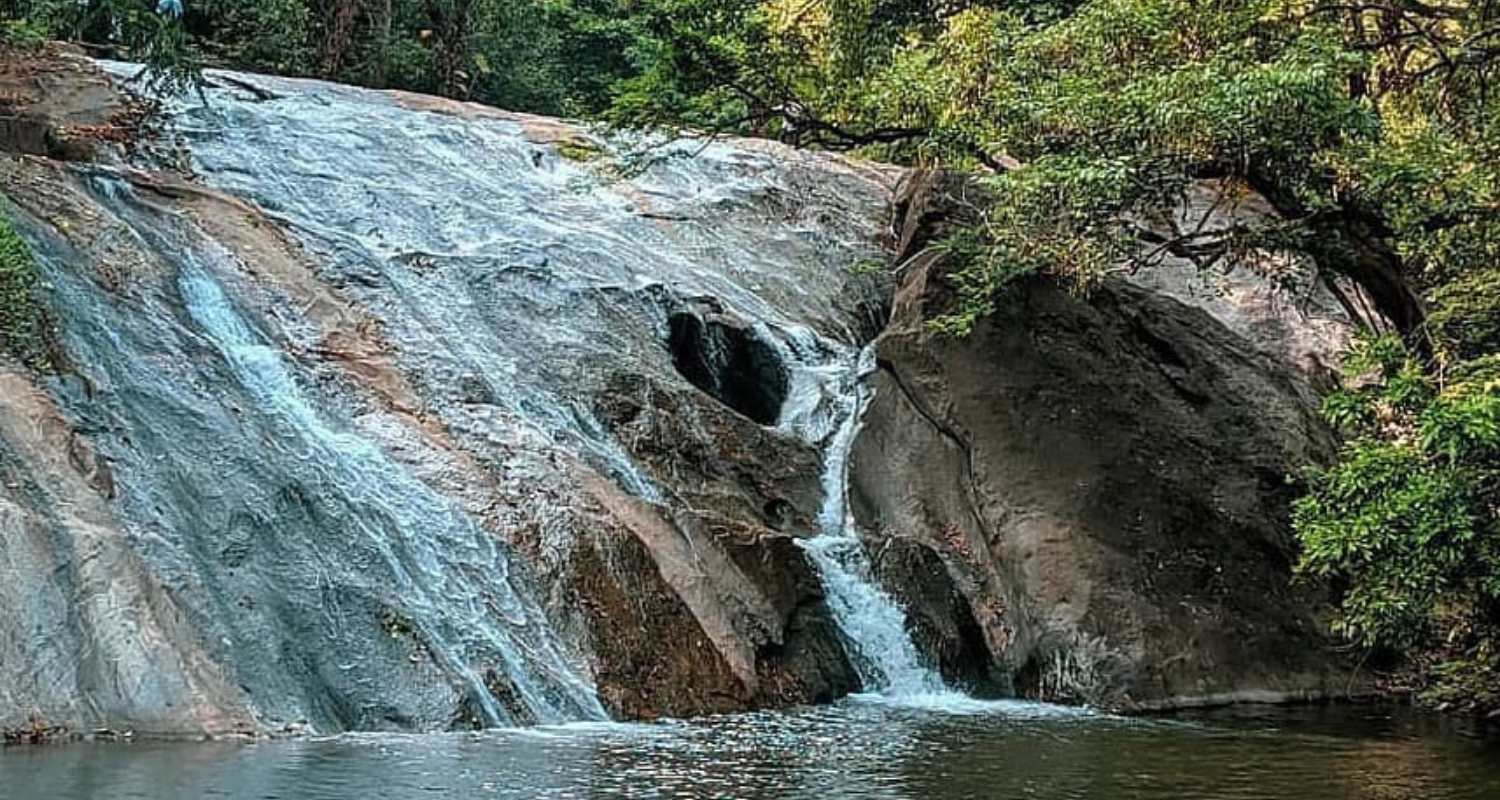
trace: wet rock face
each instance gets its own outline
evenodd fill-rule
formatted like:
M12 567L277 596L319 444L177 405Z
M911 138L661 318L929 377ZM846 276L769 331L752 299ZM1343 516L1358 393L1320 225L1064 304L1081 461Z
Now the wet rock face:
M1040 283L1020 289L966 341L935 338L923 323L950 302L940 254L924 247L953 216L940 191L910 191L901 204L900 291L847 269L874 255L891 200L892 170L755 142L685 143L628 181L607 171L612 146L566 124L436 99L299 81L210 73L209 104L170 108L170 162L101 148L100 163L76 163L12 134L0 170L13 223L35 252L55 333L55 376L0 361L0 646L0 728L129 729L165 733L455 729L603 716L680 716L829 700L860 686L801 540L819 532L826 445L841 427L838 398L857 382L830 383L827 367L881 330L873 400L852 454L852 500L877 576L905 606L914 642L954 683L979 690L1139 706L1173 698L1320 687L1332 663L1305 599L1288 587L1287 475L1330 451L1310 387L1347 325L1320 294L1291 303L1242 275L1206 294L1193 274L1167 270L1107 285L1086 301ZM107 119L123 101L102 72L75 64L41 110L42 121ZM589 165L561 157L556 146L584 140L602 151Z
M838 633L823 604L819 580L793 540L816 533L816 518L823 499L819 479L821 455L815 448L754 419L694 383L654 381L638 374L616 374L598 407L598 416L620 439L633 461L673 500L660 537L654 540L664 577L675 586L709 636L729 646L729 663L740 680L740 691L759 705L828 700L858 689L858 682L839 644ZM744 321L719 312L706 324L749 337L755 336ZM777 358L768 343L754 338L768 359ZM785 365L775 361L776 375L785 380ZM680 364L680 351L673 347L672 360Z
M977 696L1008 696L1015 691L1010 676L997 668L990 657L983 630L976 619L968 597L954 580L938 551L910 537L883 536L869 541L873 553L873 569L901 600L908 614L908 625L914 644L949 684Z
M0 729L39 719L77 731L106 727L158 733L447 729L601 716L680 716L830 699L856 686L796 537L810 534L821 498L817 449L770 428L788 386L762 332L792 329L853 344L884 300L877 287L842 268L874 253L892 181L890 171L758 143L688 145L629 180L557 155L555 144L589 136L564 124L454 103L308 82L210 73L209 104L171 108L167 128L195 174L191 180L158 161L111 152L111 165L69 164L37 153L0 160L14 223L35 253L57 329L59 375L41 378L0 363L0 593ZM82 91L71 96L84 112L98 103Z
M913 258L897 294L893 322L879 340L875 398L853 456L852 493L872 550L906 554L882 560L888 581L915 608L914 619L965 619L947 611L950 586L965 598L983 647L959 625L929 625L929 639L943 653L987 652L990 684L1030 696L1129 707L1217 698L1340 691L1346 678L1313 616L1317 601L1290 584L1293 544L1287 514L1299 469L1329 457L1333 441L1317 416L1313 382L1334 354L1308 344L1349 327L1325 295L1232 305L1217 291L1196 300L1186 287L1203 278L1169 271L1186 267L1168 264L1134 282L1110 281L1085 300L1040 281L1018 288L965 340L935 336L922 324L951 302L941 256L930 252ZM942 182L909 184L906 252L917 254L944 223ZM916 578L914 548L944 566ZM965 657L947 664L961 678Z
M34 51L0 53L0 152L43 156L66 160L90 159L104 144L129 142L137 136L145 115L142 107L123 94L80 53L60 44L49 44Z

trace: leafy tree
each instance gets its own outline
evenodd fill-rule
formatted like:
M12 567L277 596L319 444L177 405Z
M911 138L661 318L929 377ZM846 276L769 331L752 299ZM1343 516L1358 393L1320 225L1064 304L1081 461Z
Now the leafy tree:
M186 27L206 61L225 67L254 69L280 74L308 74L312 63L313 49L305 32L314 28L312 10L304 0L185 0L188 4L186 11Z
M614 83L633 73L636 18L629 11L631 0L163 0L13 0L14 11L0 12L10 40L56 37L86 42L118 57L147 61L151 83L169 91L190 86L199 66L211 65L436 93L540 113L592 115L610 104Z
M1465 704L1500 706L1500 477L1500 361L1470 366L1444 386L1394 337L1380 337L1363 340L1346 362L1349 386L1326 399L1325 414L1349 436L1338 464L1312 475L1312 491L1295 505L1294 522L1305 546L1300 571L1339 582L1344 588L1338 627L1353 640L1372 650L1411 652L1437 646L1449 659L1434 689L1442 695L1457 695Z
M141 60L147 67L138 75L148 93L177 93L197 85L199 66L195 53L188 45L188 36L182 24L183 8L181 0L87 0L81 3L62 0L19 0L15 13L0 14L7 41L36 43L53 35L112 42L131 57Z

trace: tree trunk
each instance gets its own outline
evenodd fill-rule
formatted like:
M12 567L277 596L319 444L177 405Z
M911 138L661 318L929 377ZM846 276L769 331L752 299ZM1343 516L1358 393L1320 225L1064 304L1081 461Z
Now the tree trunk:
M333 8L324 42L321 63L322 76L326 79L335 79L343 64L343 60L351 43L362 0L333 0Z

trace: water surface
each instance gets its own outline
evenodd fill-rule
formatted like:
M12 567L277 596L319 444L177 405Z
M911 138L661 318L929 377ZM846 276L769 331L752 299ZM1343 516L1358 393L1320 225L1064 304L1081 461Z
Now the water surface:
M256 743L103 743L0 750L0 797L81 800L97 798L206 798L310 800L329 798L731 798L746 800L837 798L956 800L961 798L1270 800L1287 799L1491 800L1500 796L1500 742L1453 722L1386 708L1240 709L1158 719L1126 719L1049 706L936 699L930 703L891 704L858 699L830 707L641 725L595 723L445 735L347 735L334 738Z

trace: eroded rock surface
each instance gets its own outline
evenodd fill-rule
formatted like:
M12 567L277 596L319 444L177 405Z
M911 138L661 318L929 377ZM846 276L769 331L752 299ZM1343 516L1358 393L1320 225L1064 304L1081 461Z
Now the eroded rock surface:
M50 44L42 48L11 51L6 44L0 44L0 152L37 155L66 160L91 158L105 143L128 144L135 142L144 114L143 106L117 89L112 81L80 53L62 45Z

